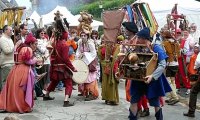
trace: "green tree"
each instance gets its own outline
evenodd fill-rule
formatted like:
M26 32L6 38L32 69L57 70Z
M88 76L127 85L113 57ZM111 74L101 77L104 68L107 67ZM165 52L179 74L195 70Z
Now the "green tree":
M87 3L80 2L80 3L81 4L76 7L71 8L70 10L71 10L73 14L78 14L82 11L86 11L94 16L94 19L101 20L101 12L104 10L115 9L124 7L125 5L129 5L133 3L136 0L87 0ZM104 7L102 8L99 7L100 4Z

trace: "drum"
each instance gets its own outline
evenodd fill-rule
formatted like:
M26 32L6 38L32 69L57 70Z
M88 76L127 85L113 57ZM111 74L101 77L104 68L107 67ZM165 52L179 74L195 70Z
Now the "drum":
M89 73L89 71L88 67L84 61L80 60L74 60L72 63L75 68L76 68L78 72L73 72L73 76L72 77L73 81L79 84L81 84L85 82L88 77Z

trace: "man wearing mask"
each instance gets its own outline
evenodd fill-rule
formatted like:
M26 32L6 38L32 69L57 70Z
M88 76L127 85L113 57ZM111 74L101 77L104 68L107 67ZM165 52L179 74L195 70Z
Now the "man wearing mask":
M11 38L12 32L12 27L11 27L7 25L6 24L3 28L3 34L1 38L0 39L0 91L1 91L6 80L8 74L12 67L14 63L14 44Z

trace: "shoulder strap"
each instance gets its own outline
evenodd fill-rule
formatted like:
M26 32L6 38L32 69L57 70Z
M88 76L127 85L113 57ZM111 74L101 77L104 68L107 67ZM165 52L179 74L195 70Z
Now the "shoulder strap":
M63 61L64 61L58 52L56 48L55 48L54 49L58 57ZM55 47L56 47L56 43L55 42Z
M56 48L54 48L57 55L60 59L64 62L64 61L58 52ZM64 63L67 69L69 69L72 73L73 71ZM56 47L56 42L55 45Z

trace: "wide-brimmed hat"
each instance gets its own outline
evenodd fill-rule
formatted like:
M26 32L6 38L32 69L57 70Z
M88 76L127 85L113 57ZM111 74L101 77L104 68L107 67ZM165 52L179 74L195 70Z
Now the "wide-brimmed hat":
M138 29L135 23L133 22L123 22L122 24L127 30L131 32L136 33L138 32Z

